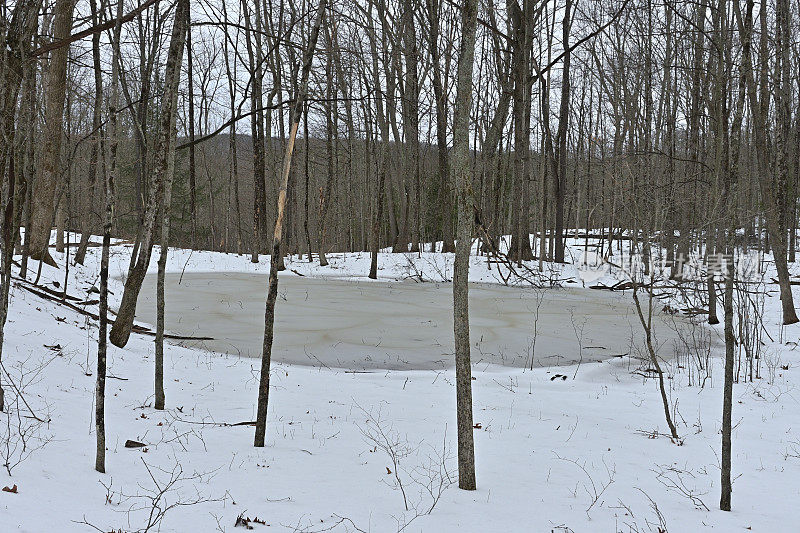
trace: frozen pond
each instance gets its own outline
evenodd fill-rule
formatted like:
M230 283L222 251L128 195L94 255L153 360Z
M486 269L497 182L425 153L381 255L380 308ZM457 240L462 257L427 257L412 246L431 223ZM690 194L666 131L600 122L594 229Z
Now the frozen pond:
M277 305L273 361L361 370L376 369L437 369L453 366L452 285L443 283L387 282L364 282L281 275ZM540 300L534 360L535 366L549 366L601 360L633 352L632 343L640 345L644 337L629 292L624 294L582 289L557 289L542 291L493 285L470 285L470 315L473 364L490 363L521 367L530 365L537 304ZM170 333L213 337L214 341L183 341L187 345L251 357L260 357L263 337L267 275L217 272L183 274L166 274L166 328ZM155 325L155 275L147 275L136 312L138 321ZM675 334L656 318L660 343L668 342ZM671 342L663 350L664 356L672 352Z

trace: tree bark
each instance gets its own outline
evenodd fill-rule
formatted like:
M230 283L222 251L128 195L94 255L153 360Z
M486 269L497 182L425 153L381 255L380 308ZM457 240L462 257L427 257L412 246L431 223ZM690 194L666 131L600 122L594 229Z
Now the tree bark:
M377 280L378 256L380 245L380 229L383 218L385 200L386 176L388 172L389 144L389 126L388 117L384 109L384 103L386 96L382 89L378 64L378 53L375 32L372 22L372 13L373 1L369 1L369 34L374 88L376 109L376 118L380 135L380 147L378 152L376 206L372 227L370 271L368 277ZM390 233L394 234L394 227ZM391 203L388 209L392 209Z
M95 98L93 105L93 135L89 167L89 175L90 203L83 216L83 224L80 242L74 258L75 263L83 266L91 233L96 184L101 158L101 148L102 92L102 74L100 52L100 32L92 35L92 57L94 70ZM93 0L93 24L97 26L98 22L96 14L96 0Z
M256 9L255 32L251 26L251 15L247 0L242 0L242 9L244 16L246 30L245 35L247 53L252 87L250 91L251 109L254 114L251 120L251 135L253 154L253 178L254 184L253 207L253 242L251 260L254 264L259 262L259 254L264 253L266 246L265 240L266 230L266 197L264 139L264 119L262 95L262 81L263 75L261 41L261 21L259 4L256 0Z
M447 112L448 100L443 83L441 60L441 54L439 46L440 24L440 12L441 4L439 0L427 0L428 17L430 22L428 41L432 64L431 81L433 88L436 117L437 163L439 178L438 203L441 219L442 252L451 253L455 251L453 221L453 203L450 179L449 158L447 143Z
M556 136L556 158L558 164L554 178L555 190L555 251L554 261L560 263L565 262L564 221L564 210L567 164L567 137L569 121L569 109L571 85L570 76L571 52L569 41L572 12L572 0L565 1L562 31L562 44L564 49L558 130Z
M104 210L100 278L98 350L97 363L97 376L95 406L96 444L96 458L95 469L99 472L105 472L105 393L108 317L108 289L110 244L113 222L114 182L117 169L117 155L119 134L117 118L119 97L118 92L119 83L121 27L122 23L121 15L123 2L119 2L117 8L117 22L114 29L113 38L111 94L108 105L109 119L109 128L111 136L109 148L109 164L104 173ZM94 10L96 0L92 0L92 6Z
M529 221L526 219L528 198L525 193L529 167L530 117L530 57L533 35L531 5L530 0L523 0L523 7L519 6L517 0L509 2L514 29L513 52L512 58L514 79L513 96L513 126L514 130L513 177L512 230L509 259L517 261L529 261L534 259L530 243Z
M191 231L191 239L192 247L196 249L197 243L197 221L198 215L197 211L196 176L196 157L194 141L195 139L195 117L194 94L193 65L191 18L191 13L188 14L190 20L187 21L186 51L187 55L188 109L188 120L189 142L192 143L189 147L189 183L190 205ZM232 153L228 157L235 157Z
M457 187L457 234L453 284L454 333L455 345L457 422L458 442L459 488L466 490L476 490L472 402L472 386L469 333L468 288L469 261L474 210L469 153L469 122L472 93L472 84L477 18L477 0L465 0L462 7L462 39L459 50L456 105L454 113L453 156L452 160L453 182Z
M44 146L39 174L36 181L37 190L33 197L29 248L30 257L52 266L57 266L49 252L50 235L53 224L57 186L60 181L61 142L64 135L63 128L64 108L69 47L63 46L52 51L47 70L45 114L45 137L48 141ZM75 0L57 0L54 9L54 40L65 39L70 37Z
M743 21L741 16L737 16L743 47L743 69L753 124L754 147L758 166L758 180L764 209L767 229L778 277L782 310L783 324L787 325L799 322L794 306L787 261L785 233L779 223L781 207L779 200L780 196L775 194L776 181L774 168L772 168L769 147L766 136L767 128L767 117L765 112L768 107L769 92L763 89L768 80L762 79L761 96L754 80L750 45L752 37L752 16L753 0L747 0L747 13ZM762 54L761 63L768 61L766 57ZM766 40L766 36L762 32L762 40Z
M269 282L265 314L265 328L262 355L254 443L254 447L263 447L265 443L269 389L269 378L274 329L275 308L278 286L278 260L281 256L281 243L283 231L287 191L291 169L292 156L299 123L302 117L315 48L327 0L320 0L315 20L309 36L307 47L304 53L302 75L291 110L291 126L285 152L281 184L278 195L278 207L271 254Z
M0 362L2 358L2 351L4 340L4 328L7 318L11 278L11 267L17 233L14 227L14 212L18 210L14 203L20 199L15 190L17 186L17 175L14 162L16 133L17 102L24 75L24 64L30 51L32 38L38 26L38 13L41 1L19 2L15 4L8 25L5 29L5 38L0 55L0 167L2 171L0 203L0 259L2 271L0 279ZM0 384L0 411L4 410L4 390ZM35 125L34 117L28 117L26 123L30 129ZM28 76L36 74L29 72Z
M160 253L158 261L156 304L157 302L157 318L155 342L154 398L154 409L161 410L165 409L164 372L164 341L165 319L165 273L169 247L171 201L175 162L175 152L174 147L168 154L166 171L164 176L163 193L160 197ZM187 8L186 14L187 46L190 41L191 32L190 13ZM168 92L169 97L173 99L172 108L177 110L177 90ZM171 133L170 146L176 146L177 128L172 128ZM193 136L193 126L191 130Z
M121 303L116 319L110 333L110 340L115 346L123 347L127 344L133 324L137 300L150 260L155 237L154 232L156 214L159 209L159 198L164 192L164 182L175 147L173 142L176 123L176 112L175 105L180 76L180 69L187 32L189 0L178 0L175 11L175 16L166 64L164 85L165 89L160 115L161 120L158 145L156 153L156 165L149 185L148 198L146 205L142 231L142 247L126 281Z

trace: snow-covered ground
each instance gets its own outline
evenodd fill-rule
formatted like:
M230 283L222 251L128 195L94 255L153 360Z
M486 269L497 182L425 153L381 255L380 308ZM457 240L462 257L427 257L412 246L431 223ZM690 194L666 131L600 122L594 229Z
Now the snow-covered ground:
M92 319L17 287L13 287L2 360L14 386L3 376L9 410L0 416L0 457L12 470L0 473L0 486L16 487L16 492L0 492L0 531L140 531L151 525L150 531L236 531L237 517L249 518L254 531L701 531L797 531L796 507L800 497L800 417L796 390L800 377L796 349L800 326L779 327L780 305L773 284L766 300L762 379L738 384L734 388L733 513L718 511L720 430L722 395L721 349L712 341L710 365L701 377L692 357L671 357L674 346L661 346L681 442L669 439L657 387L636 357L621 357L565 367L528 369L481 365L474 368L473 388L478 491L465 493L456 487L454 370L386 370L355 374L344 369L274 364L266 448L252 448L253 427L235 424L254 420L259 360L168 345L165 362L167 411L152 409L153 337L134 334L125 350L110 349L107 391L107 475L94 472L94 375L97 328ZM444 282L451 278L452 254L380 254L382 280L417 279ZM267 272L268 260L253 265L248 257L175 249L167 265L170 272ZM294 259L282 275L367 280L369 254L332 254L329 268ZM620 271L608 265L596 268L559 267L546 275L580 288L621 278ZM99 248L90 248L85 267L70 265L67 293L83 298L96 298L90 290L97 283ZM117 244L112 253L112 307L118 303L131 248ZM474 256L470 281L492 283L504 281L496 265ZM64 256L55 254L61 270L44 267L40 285L64 287ZM717 328L685 330L701 339L718 336ZM432 351L452 353L451 336ZM124 448L127 439L145 442L145 448ZM574 258L581 255L580 243L571 243ZM564 327L580 349L571 324ZM19 401L13 386L22 389L25 402Z

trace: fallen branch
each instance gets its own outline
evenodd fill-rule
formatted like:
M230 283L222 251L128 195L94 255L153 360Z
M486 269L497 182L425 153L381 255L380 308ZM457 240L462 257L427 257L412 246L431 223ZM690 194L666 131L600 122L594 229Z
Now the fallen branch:
M60 305L65 306L83 315L91 318L96 321L99 321L99 315L79 306L80 304L87 305L93 301L81 302L78 304L74 304L61 298L62 294L54 295L41 291L41 286L32 287L18 283L18 286L37 296L46 300L52 301ZM177 340L184 340L207 341L214 340L214 337L202 336L189 336L165 333L164 337L168 339ZM134 324L132 331L143 335L154 336L157 334L144 326ZM109 319L107 323L113 324L114 320Z

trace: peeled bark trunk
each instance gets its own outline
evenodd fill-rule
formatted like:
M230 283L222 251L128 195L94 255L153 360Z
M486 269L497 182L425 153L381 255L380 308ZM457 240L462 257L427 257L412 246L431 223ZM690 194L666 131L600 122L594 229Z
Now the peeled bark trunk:
M264 447L265 441L269 393L271 356L274 331L275 305L277 300L279 259L281 255L281 244L283 232L288 187L291 170L292 156L298 128L304 107L312 61L327 0L320 0L316 17L304 55L302 75L291 111L291 127L285 153L280 190L278 194L277 214L271 256L269 282L265 314L265 326L258 397L254 443L254 447Z

